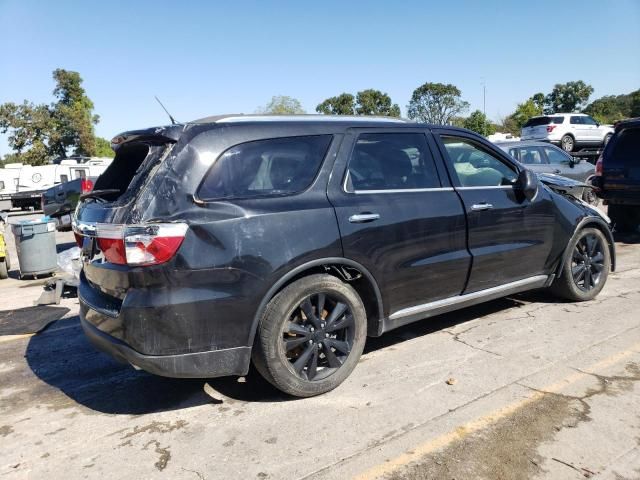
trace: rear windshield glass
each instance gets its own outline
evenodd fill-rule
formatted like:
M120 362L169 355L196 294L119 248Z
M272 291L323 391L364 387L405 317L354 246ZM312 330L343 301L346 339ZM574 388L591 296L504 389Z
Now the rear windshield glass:
M605 169L607 164L612 163L623 166L628 169L633 169L634 177L640 177L640 128L630 128L622 131L618 139L613 145L613 151L609 154L605 160Z
M234 146L217 159L205 177L198 193L199 198L206 200L238 198L290 194L302 191L309 187L316 175L332 139L332 135L321 135L317 136L288 137L254 141Z
M530 119L524 124L523 128L539 126L551 124L563 124L563 117L556 117L544 116L542 117L535 117Z

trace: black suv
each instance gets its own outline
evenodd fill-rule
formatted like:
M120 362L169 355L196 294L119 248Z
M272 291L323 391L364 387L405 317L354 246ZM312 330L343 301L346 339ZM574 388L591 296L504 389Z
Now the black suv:
M640 117L616 123L615 132L596 164L596 175L592 181L597 193L608 205L608 214L618 231L635 231L640 224Z
M569 194L558 193L505 153L475 133L457 128L423 125L393 119L317 116L224 116L184 124L124 133L113 139L116 158L79 205L73 222L84 263L79 289L81 324L94 345L119 359L155 374L178 377L209 377L247 374L251 360L268 382L296 397L324 393L340 384L356 366L367 336L377 336L413 321L521 291L545 287L572 301L590 300L600 292L616 259L609 225L599 212Z

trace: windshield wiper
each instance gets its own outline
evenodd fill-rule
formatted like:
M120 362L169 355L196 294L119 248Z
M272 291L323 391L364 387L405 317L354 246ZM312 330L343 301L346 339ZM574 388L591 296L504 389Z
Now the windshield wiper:
M92 198L96 199L100 199L104 196L117 193L120 193L120 189L103 189L99 190L94 190L90 192L80 195L80 201Z

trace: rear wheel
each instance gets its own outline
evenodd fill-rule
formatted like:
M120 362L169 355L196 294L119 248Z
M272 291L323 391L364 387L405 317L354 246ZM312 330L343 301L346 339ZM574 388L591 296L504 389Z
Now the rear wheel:
M8 256L3 259L5 260L0 260L0 279L4 279L8 278L8 272L10 268L10 266L8 262Z
M608 214L616 230L622 232L632 232L636 230L640 223L640 206L614 205L609 205L608 210Z
M303 278L289 285L271 300L259 325L252 356L255 367L266 380L285 393L299 397L309 397L330 391L342 383L355 367L361 355L366 340L366 313L360 297L352 287L330 275L322 274Z
M561 146L563 150L567 152L571 152L574 150L575 144L574 138L570 135L564 135L561 140Z
M576 234L568 246L568 253L564 261L562 274L554 282L551 287L552 292L558 296L573 301L586 301L595 298L602 289L607 279L611 264L611 258L608 243L602 232L595 228L585 228Z

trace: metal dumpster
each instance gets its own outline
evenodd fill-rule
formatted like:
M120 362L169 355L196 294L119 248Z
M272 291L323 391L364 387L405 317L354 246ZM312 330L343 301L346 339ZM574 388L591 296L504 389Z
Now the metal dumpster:
M44 219L44 220L25 221L11 224L15 241L20 269L20 278L26 275L35 277L52 273L57 269L57 262L56 241L55 237L56 229L56 224L55 220Z

